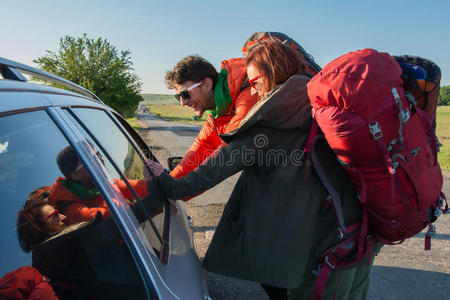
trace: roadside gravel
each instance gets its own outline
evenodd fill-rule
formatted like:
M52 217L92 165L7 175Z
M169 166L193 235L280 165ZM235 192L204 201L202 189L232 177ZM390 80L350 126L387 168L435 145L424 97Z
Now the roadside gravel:
M203 260L214 233L215 228L219 221L225 204L213 204L205 206L199 206L187 201L186 209L188 214L192 217L193 223L195 249L200 259ZM260 285L254 282L236 279L219 275L205 271L206 279L212 299L218 300L241 299L259 299L263 300L268 298Z

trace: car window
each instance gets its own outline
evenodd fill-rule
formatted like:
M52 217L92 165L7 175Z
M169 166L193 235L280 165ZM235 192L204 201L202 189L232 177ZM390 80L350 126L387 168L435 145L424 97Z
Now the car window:
M128 201L130 206L136 205L136 201L140 201L147 196L147 192L144 175L145 164L142 158L137 151L117 125L105 111L96 109L80 108L74 108L67 113L77 119L86 127L87 133L83 128L82 130L87 137L97 142L92 141L98 149L102 148L106 151L104 160L108 161L108 155L112 162L104 164L112 176L120 181L128 181L133 194L123 194L124 198L128 199L132 198L132 201ZM162 245L162 237L164 232L165 220L165 207L161 205L156 212L150 212L151 221L139 221L143 233L148 244L156 253L159 256ZM125 180L121 180L121 174L125 175ZM113 165L117 166L118 170L114 169ZM135 195L139 197L131 197Z
M88 298L108 299L115 298L144 298L146 293L138 271L130 252L109 212L108 208L77 154L47 113L42 110L0 117L0 224L2 231L0 238L0 284L9 278L23 276L22 269L30 265L43 275L47 276L60 299L69 298L83 299ZM64 174L71 166L64 158L66 154L74 160L70 177L85 178L80 181L68 180ZM89 213L96 209L98 213ZM19 279L27 280L26 276Z
M148 146L142 139L136 131L119 115L115 113L113 114L115 117L117 119L130 136L138 146L141 150L145 157L151 159L155 161L157 161L156 157L153 154Z

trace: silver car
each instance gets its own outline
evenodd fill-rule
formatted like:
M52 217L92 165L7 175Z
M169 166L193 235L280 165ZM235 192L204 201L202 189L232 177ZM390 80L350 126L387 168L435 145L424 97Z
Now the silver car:
M8 274L21 274L16 270L29 265L46 277L59 299L209 299L201 265L193 248L192 233L182 202L174 202L153 191L157 191L145 161L154 158L149 148L126 121L91 92L62 78L0 57L0 227L2 231L0 238L0 291L14 288L14 283L9 284ZM18 212L22 209L31 191L44 186L52 188L60 181L65 179L57 160L58 156L65 149L72 149L80 163L77 169L83 168L90 177L97 198L106 203L107 214L98 214L82 222L73 222L36 245L27 253L21 249L18 238ZM74 92L31 82L23 74L50 81L69 88ZM59 213L64 214L65 206L72 203L61 201ZM93 204L86 200L86 205L79 209L90 208ZM138 192L136 183L147 188ZM60 194L54 198L60 200L68 195Z

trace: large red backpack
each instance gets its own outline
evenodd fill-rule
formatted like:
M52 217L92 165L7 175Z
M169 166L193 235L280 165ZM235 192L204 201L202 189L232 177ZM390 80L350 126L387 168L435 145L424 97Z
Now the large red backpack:
M412 59L405 61L409 57L398 57L399 62L388 54L369 49L351 52L336 59L323 68L308 84L308 93L313 109L315 119L329 144L336 154L357 188L364 211L361 229L361 239L369 232L381 242L391 244L400 242L418 233L428 226L425 249L429 249L431 236L434 231L433 223L443 209L445 197L441 192L443 177L437 161L437 143L432 124L435 113L435 106L427 112L417 105L418 93L405 92L404 85L409 92L405 73L399 63L403 60L407 68ZM418 100L422 100L431 95L436 94L435 89L439 89L440 70L435 83ZM429 104L422 101L420 106L427 108Z

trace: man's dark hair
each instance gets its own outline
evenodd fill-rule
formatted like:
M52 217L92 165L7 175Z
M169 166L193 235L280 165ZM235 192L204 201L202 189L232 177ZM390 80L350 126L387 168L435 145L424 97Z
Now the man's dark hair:
M75 151L72 147L73 146L68 146L65 148L60 152L59 153L57 157L57 164L60 170L67 179L71 179L70 174L74 171L77 166L79 159Z
M217 80L217 72L213 65L203 58L197 55L191 55L186 57L177 63L172 71L167 71L165 78L169 89L175 88L175 84L183 84L188 81L198 82L202 81L206 78L211 78L214 86Z

